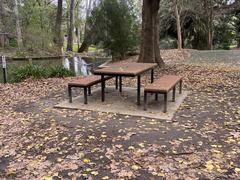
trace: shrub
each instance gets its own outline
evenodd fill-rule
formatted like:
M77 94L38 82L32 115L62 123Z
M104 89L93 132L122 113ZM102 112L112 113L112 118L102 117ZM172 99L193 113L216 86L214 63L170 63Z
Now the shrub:
M51 78L56 77L60 78L64 77L75 76L75 73L74 72L67 69L60 65L54 67L50 67L48 70L48 77Z
M45 68L39 67L41 66L31 65L26 65L24 66L16 67L12 70L13 82L19 82L31 77L31 78L35 79L39 79L43 77L46 77L46 72Z
M11 70L12 80L10 81L15 82L20 82L28 78L36 79L47 78L60 77L67 77L76 75L71 71L61 66L58 66L46 68L41 66L35 65L24 65L26 66L15 67L12 69Z

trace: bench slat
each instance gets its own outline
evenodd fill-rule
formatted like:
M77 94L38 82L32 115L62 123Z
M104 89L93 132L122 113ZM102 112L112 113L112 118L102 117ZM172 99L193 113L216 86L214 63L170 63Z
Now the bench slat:
M91 86L100 82L101 82L101 76L95 75L90 75L92 76L87 76L80 79L74 80L73 81L68 83L68 85L72 86L87 87ZM111 76L107 76L103 79L107 80L111 78Z
M163 76L158 79L154 81L154 83L147 85L144 89L144 91L149 92L167 92L171 90L176 84L177 83L181 80L182 80L182 76L170 75L165 75Z

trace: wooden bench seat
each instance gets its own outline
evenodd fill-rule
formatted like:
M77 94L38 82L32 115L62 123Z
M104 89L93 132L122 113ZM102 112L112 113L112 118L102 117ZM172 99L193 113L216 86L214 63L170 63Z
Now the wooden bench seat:
M173 94L172 98L173 102L175 101L176 87L176 86L179 82L179 92L181 95L182 91L182 81L183 77L182 76L170 75L165 75L156 80L151 84L147 85L144 89L144 110L147 110L147 97L148 93L155 93L155 99L157 100L158 98L158 94L163 94L164 96L164 112L167 112L167 96L169 91L172 90L173 90Z
M68 83L68 88L69 102L72 103L72 87L79 87L84 89L84 104L87 104L87 94L90 95L91 95L91 86L95 85L101 82L101 76L95 75L90 75L92 76L87 76L83 78L75 80L72 81ZM108 76L104 77L104 80L108 80L112 78L111 76Z

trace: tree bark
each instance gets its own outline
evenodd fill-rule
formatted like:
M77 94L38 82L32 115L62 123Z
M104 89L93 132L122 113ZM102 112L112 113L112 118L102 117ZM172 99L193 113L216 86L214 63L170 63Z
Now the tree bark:
M208 48L209 50L213 50L213 7L212 0L209 0L209 6L208 10L209 8L208 13L209 11L208 16Z
M82 43L80 48L78 50L79 53L81 53L88 50L89 46L89 31L88 24L88 20L92 6L92 0L86 0L86 20L84 30L84 39Z
M54 43L56 44L59 50L61 50L63 46L63 42L62 27L62 12L63 4L63 0L58 0L57 13L55 25Z
M213 43L212 45L213 41L213 5L212 0L204 0L203 4L204 6L206 22L207 28L207 48L208 50L212 50L213 48Z
M138 62L151 63L158 63L160 67L161 66L165 64L164 63L160 55L159 40L159 12L158 14L160 4L160 0L150 0L152 1L147 0L143 0L142 13L142 40L141 44L140 55L138 61Z
M16 30L17 38L18 48L20 51L23 47L22 33L21 31L20 20L18 8L18 2L19 1L15 0L14 6L14 10L16 21Z
M73 51L73 42L74 26L74 8L75 0L71 0L70 5L70 9L69 13L70 11L70 16L69 29L67 41L67 51Z
M178 42L178 49L181 50L182 50L182 38L181 25L180 14L179 16L178 2L179 1L175 0L175 4L174 7L175 5L175 10L176 22L177 28Z
M1 33L5 33L4 22L4 15L3 2L4 1L0 0L0 31Z

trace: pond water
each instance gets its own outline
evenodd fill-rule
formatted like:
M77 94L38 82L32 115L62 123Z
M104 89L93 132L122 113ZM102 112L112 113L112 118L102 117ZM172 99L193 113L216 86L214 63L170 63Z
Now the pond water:
M8 80L11 80L11 72L12 72L14 68L26 65L30 63L34 64L32 65L37 65L45 67L51 67L55 66L60 65L64 66L67 69L71 70L75 72L76 76L84 75L85 76L90 75L92 74L92 70L96 68L102 64L110 60L112 58L108 58L102 57L104 58L100 58L82 57L84 58L76 57L72 57L74 58L54 59L40 59L34 60L34 58L31 62L28 60L7 60L7 72ZM4 82L3 81L3 76L2 63L0 58L0 83Z

